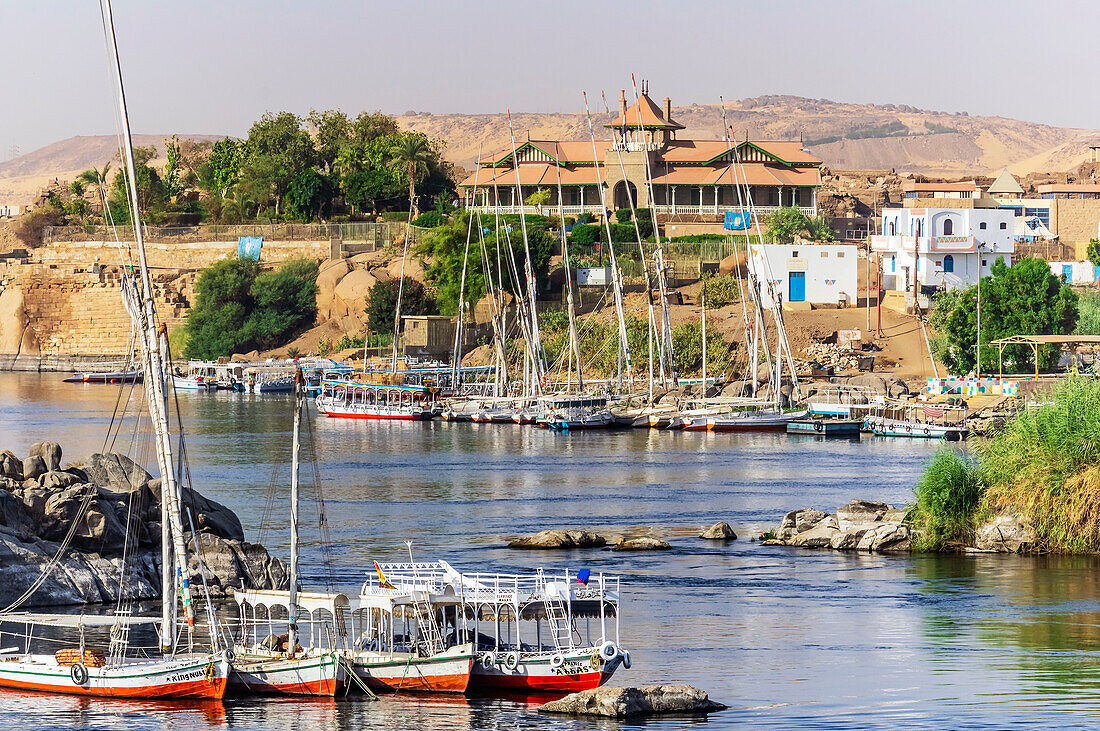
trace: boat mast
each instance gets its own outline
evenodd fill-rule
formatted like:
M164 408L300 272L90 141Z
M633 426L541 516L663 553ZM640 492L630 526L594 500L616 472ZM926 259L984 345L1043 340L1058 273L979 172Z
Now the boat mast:
M297 641L297 591L299 564L299 463L301 414L304 403L304 387L301 369L296 367L294 387L294 400L290 506L290 553L289 576L288 617L288 640L287 653L289 657L294 657Z
M162 354L139 208L134 157L122 72L114 26L111 0L103 0L101 8L116 77L124 160L126 166L128 195L142 285L142 335L143 357L146 367L144 380L146 387L150 416L154 428L158 465L161 472L162 573L162 615L160 631L161 649L167 653L174 647L175 583L179 587L190 637L193 632L195 617L189 581L182 571L187 556L181 521L179 488L176 477L167 415L166 366Z
M464 252L463 265L460 283L460 288L458 306L458 317L453 355L452 384L452 392L459 394L459 380L461 373L462 348L461 348L463 324L464 301L465 285L469 251L474 222L473 212L469 213L468 229ZM477 191L477 181L480 170L481 150L480 145L475 171L474 190Z
M584 387L579 338L576 323L576 315L574 303L571 269L567 237L565 231L560 162L555 160L557 175L557 186L558 208L563 251L563 262L566 284L566 292L572 354L576 361L578 385L578 393L583 393Z
M702 400L703 408L706 409L707 391L707 346L706 327L707 323L706 310L705 282L701 291L701 328L702 350Z

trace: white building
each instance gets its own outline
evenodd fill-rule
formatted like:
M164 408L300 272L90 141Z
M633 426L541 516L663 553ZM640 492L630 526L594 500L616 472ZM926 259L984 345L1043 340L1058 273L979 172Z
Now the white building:
M804 302L814 304L855 304L857 299L858 249L857 245L802 243L794 244L751 245L752 263L760 280L771 279L774 290L783 302ZM770 299L767 292L761 292L763 302L768 303Z
M884 210L882 214L882 234L871 237L872 250L882 255L883 285L886 290L907 292L912 290L915 259L917 281L922 288L952 288L973 285L982 276L988 275L993 264L999 259L1010 266L1015 246L1014 242L1015 224L1013 211L993 208L900 208Z

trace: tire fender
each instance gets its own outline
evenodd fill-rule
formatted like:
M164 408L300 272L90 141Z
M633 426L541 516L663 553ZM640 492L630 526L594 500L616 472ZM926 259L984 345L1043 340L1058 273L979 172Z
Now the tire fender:
M618 650L613 642L607 641L602 644L599 650L600 657L606 662L609 662L615 658L618 654Z
M504 663L505 668L513 672L518 667L520 659L519 653L516 651L512 651L505 656Z
M70 676L75 685L81 686L86 685L89 679L89 674L87 669L83 664L78 662L73 664L70 669Z

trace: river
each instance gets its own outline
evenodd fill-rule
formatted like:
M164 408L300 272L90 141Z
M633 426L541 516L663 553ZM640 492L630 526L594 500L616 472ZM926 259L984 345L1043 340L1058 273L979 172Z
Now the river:
M938 446L921 440L871 438L831 441L773 435L740 435L649 431L561 434L528 427L440 423L371 423L314 418L304 453L316 452L329 526L330 565L323 563L313 500L305 506L304 565L307 584L331 575L349 589L361 583L372 562L407 558L406 539L418 560L442 558L467 571L587 568L623 577L623 642L631 651L633 668L617 672L612 684L690 682L731 707L704 723L700 718L671 717L630 723L543 717L528 703L492 700L389 698L377 703L231 700L214 705L114 703L0 692L0 728L127 728L223 726L238 729L287 728L549 729L707 728L1082 727L1100 724L1100 582L1096 558L980 556L879 556L762 546L749 540L796 507L834 508L855 497L901 504L911 500L913 483ZM269 550L285 556L288 540L279 500L285 498L291 422L289 397L181 393L179 399L193 481L200 491L238 511L250 539L260 535L273 474L278 487L263 533ZM0 374L0 446L25 456L31 444L46 438L63 444L65 463L101 450L120 393L117 387L62 384L56 374ZM651 528L672 542L673 551L649 554L516 552L504 548L507 536L572 525L614 534ZM741 539L719 546L696 538L701 528L718 520L729 521ZM151 446L131 420L115 440L151 463Z

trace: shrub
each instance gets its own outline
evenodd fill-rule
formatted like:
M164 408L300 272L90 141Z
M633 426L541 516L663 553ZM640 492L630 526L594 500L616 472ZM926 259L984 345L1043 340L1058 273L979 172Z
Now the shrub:
M966 545L973 540L977 514L982 498L982 489L978 469L970 462L951 449L945 448L938 452L916 486L916 506L911 519L919 534L915 544L918 550L940 550L953 544Z
M413 220L412 225L421 228L435 228L446 224L446 218L439 212L435 210L430 210L423 213Z
M365 339L359 335L351 336L348 334L344 334L341 338L337 345L336 350L341 351L353 348L362 348L365 344Z
M615 217L617 222L621 224L627 223L632 220L632 211L628 208L615 210Z
M586 212L579 214L576 218L576 224L587 224L593 220L593 214Z
M1079 292L1078 307L1078 318L1075 333L1081 335L1100 335L1100 293L1092 290L1087 290Z
M672 331L673 350L678 372L682 375L700 372L702 365L702 332L701 323L692 321L676 326ZM726 372L732 362L732 355L730 346L718 331L708 326L707 349L707 359L708 377Z
M378 333L393 332L400 281L395 279L379 282L370 289L367 310L369 330ZM401 315L428 315L437 313L435 301L422 283L409 278L405 283L401 293Z
M645 221L652 221L652 210L649 208L637 208L635 211L635 216L636 220L640 222Z
M42 245L45 229L50 226L60 225L64 216L63 210L52 206L46 206L25 214L19 218L14 227L14 233L21 243L30 248L36 248Z
M300 349L295 346L290 346L287 350L287 357L290 359L298 359L300 355Z
M704 275L703 285L706 296L706 303L708 307L719 308L740 301L740 290L737 279L732 275L719 275Z
M322 357L328 356L331 351L332 344L330 338L326 337L320 337L317 346L318 355Z
M573 245L580 246L588 246L593 244L600 240L600 226L593 224L584 224L578 223L573 229L570 236L570 240Z
M402 211L387 211L380 214L384 221L399 222L407 221L409 217L409 211L400 212Z

